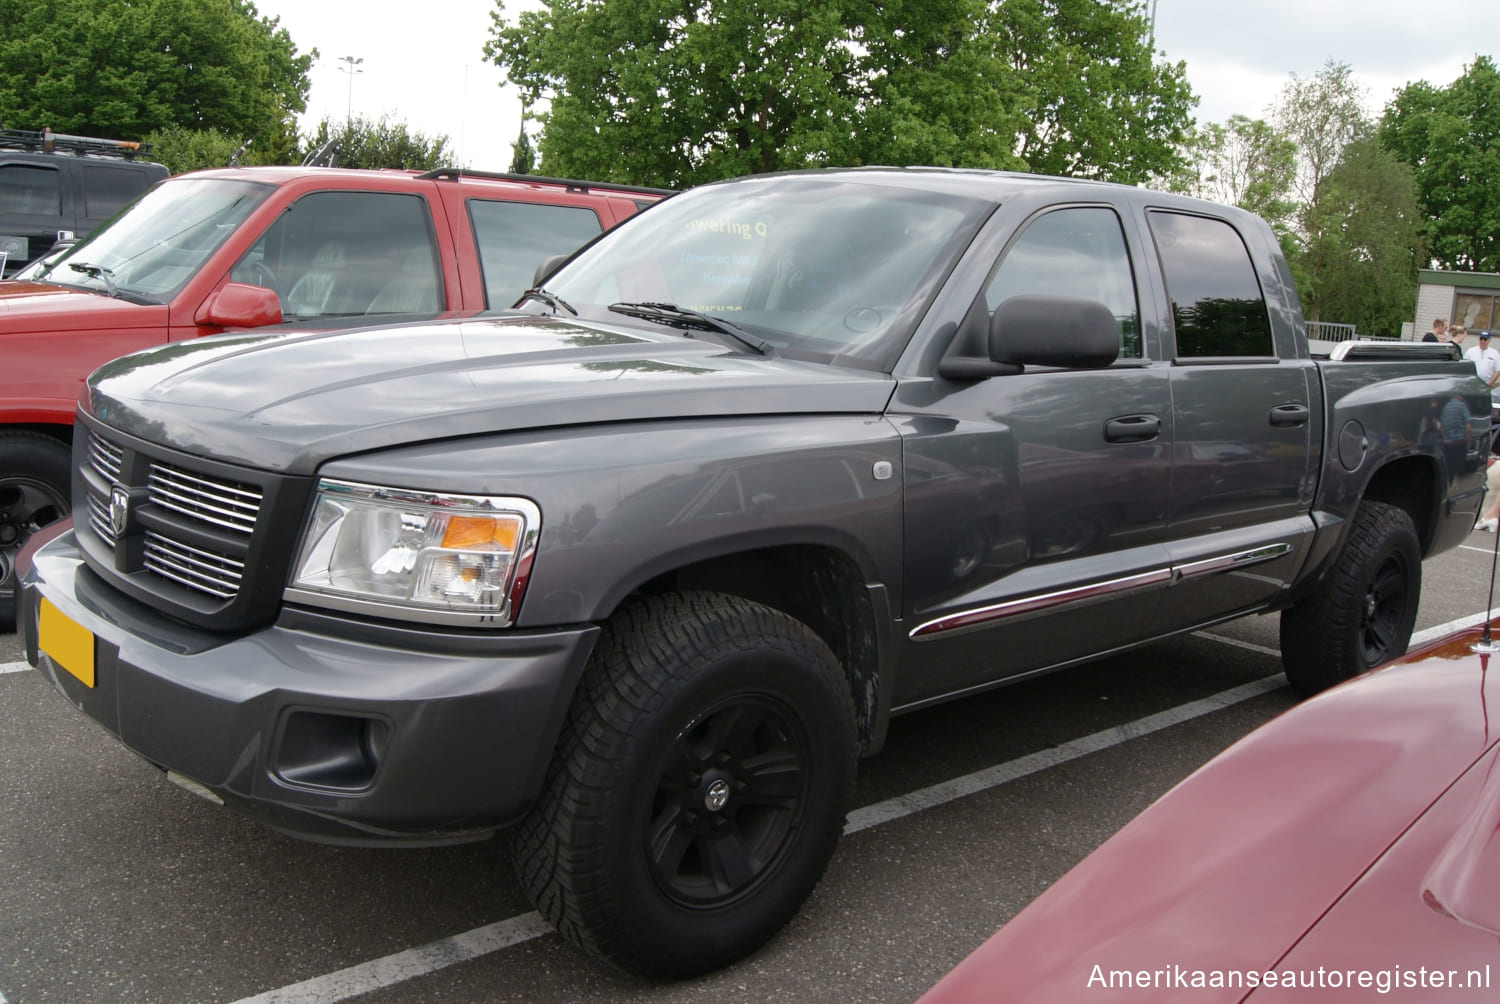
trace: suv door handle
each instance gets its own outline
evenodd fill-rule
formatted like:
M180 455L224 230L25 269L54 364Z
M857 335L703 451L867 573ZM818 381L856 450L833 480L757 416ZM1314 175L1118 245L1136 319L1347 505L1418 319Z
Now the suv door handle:
M1143 442L1156 439L1160 433L1161 421L1158 416L1150 414L1140 414L1120 417L1108 420L1104 428L1104 437L1107 442L1122 443Z
M1274 427L1294 427L1304 425L1309 421L1310 411L1307 406L1300 404L1283 404L1272 409L1269 415L1270 424Z

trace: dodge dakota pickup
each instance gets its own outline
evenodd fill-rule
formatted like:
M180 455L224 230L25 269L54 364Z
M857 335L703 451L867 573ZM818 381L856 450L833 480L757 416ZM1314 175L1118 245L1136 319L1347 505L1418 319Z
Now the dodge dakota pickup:
M1423 558L1463 541L1481 509L1489 415L1488 390L1450 346L1350 342L1314 356L1288 268L1267 225L1241 210L1113 184L962 170L864 168L745 178L691 189L624 223L538 278L512 312L341 332L244 332L143 351L98 368L80 398L72 463L74 527L38 549L21 586L20 625L28 658L64 698L174 780L284 832L319 841L417 846L481 839L508 827L520 882L567 941L628 971L678 977L724 964L760 946L797 910L824 870L842 830L857 759L880 748L892 716L1246 614L1280 611L1285 669L1296 687L1313 692L1404 652L1416 613Z

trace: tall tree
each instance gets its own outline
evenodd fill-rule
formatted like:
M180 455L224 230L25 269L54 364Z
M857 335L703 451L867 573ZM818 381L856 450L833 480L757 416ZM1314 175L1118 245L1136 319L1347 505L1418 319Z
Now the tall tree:
M1495 182L1500 176L1500 74L1491 56L1480 55L1450 84L1440 88L1425 82L1412 83L1400 90L1384 111L1378 132L1383 145L1413 167L1424 213L1428 218L1428 238L1433 259L1444 268L1493 272L1500 271L1500 191Z
M278 19L260 17L253 3L241 0L0 0L0 116L8 127L130 138L168 127L218 131L241 140L274 133L288 115L304 110L309 89L308 72L317 50L301 55Z
M547 172L677 186L734 175L813 166L918 163L1023 169L1134 182L1171 167L1189 122L1192 97L1182 65L1155 61L1139 0L892 0L881 5L859 0L554 0L511 21L497 0L493 32L485 50L536 108L547 104L537 148Z
M1425 256L1421 214L1412 169L1389 152L1371 135L1346 145L1341 158L1322 181L1317 201L1304 212L1307 236L1299 257L1299 288L1307 317L1355 324L1360 333L1398 335L1403 321L1409 321L1417 289L1417 272Z
M1172 190L1249 210L1265 218L1280 234L1288 231L1297 208L1293 195L1296 166L1296 144L1263 119L1252 120L1242 115L1235 115L1223 123L1209 123L1195 130L1185 145L1185 169L1162 180Z
M1354 76L1349 65L1330 59L1312 78L1301 78L1292 73L1272 108L1272 121L1280 132L1294 142L1298 151L1297 192L1303 206L1310 206L1318 200L1320 186L1340 161L1346 146L1368 134L1374 126L1365 108L1367 89Z

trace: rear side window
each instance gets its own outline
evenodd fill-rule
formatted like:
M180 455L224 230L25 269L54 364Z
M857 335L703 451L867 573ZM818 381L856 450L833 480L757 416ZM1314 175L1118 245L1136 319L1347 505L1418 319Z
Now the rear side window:
M509 308L530 285L538 267L546 258L573 252L603 230L598 216L592 209L528 203L471 199L467 203L477 241L486 294L486 305L491 308Z
M16 164L0 165L0 214L43 216L57 216L61 214L61 176L59 171L52 168Z
M85 215L89 220L100 220L107 219L143 192L147 186L147 175L139 170L101 165L97 166L86 166L83 171Z
M985 292L990 314L1004 302L1017 295L1050 295L1088 299L1104 303L1115 317L1120 333L1120 358L1142 358L1143 352L1131 262L1118 216L1110 209L1098 207L1075 207L1052 211L1033 220L1010 247Z
M269 227L231 272L231 280L269 287L278 293L286 319L433 312L444 307L438 257L427 202L419 196L394 193L342 191L313 193L298 200Z
M1155 210L1147 215L1160 258L1171 303L1178 358L1229 357L1273 357L1275 353L1266 304L1248 251L1237 231L1223 220Z

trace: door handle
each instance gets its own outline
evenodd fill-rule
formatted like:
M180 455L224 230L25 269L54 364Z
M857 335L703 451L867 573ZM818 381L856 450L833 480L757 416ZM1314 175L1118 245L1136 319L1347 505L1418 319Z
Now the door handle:
M1269 415L1270 424L1274 427L1295 427L1307 424L1310 417L1310 411L1307 406L1300 404L1282 404L1272 409Z
M1150 414L1140 414L1120 417L1108 420L1104 428L1104 437L1106 441L1116 443L1132 443L1149 441L1158 438L1162 423L1158 416Z

